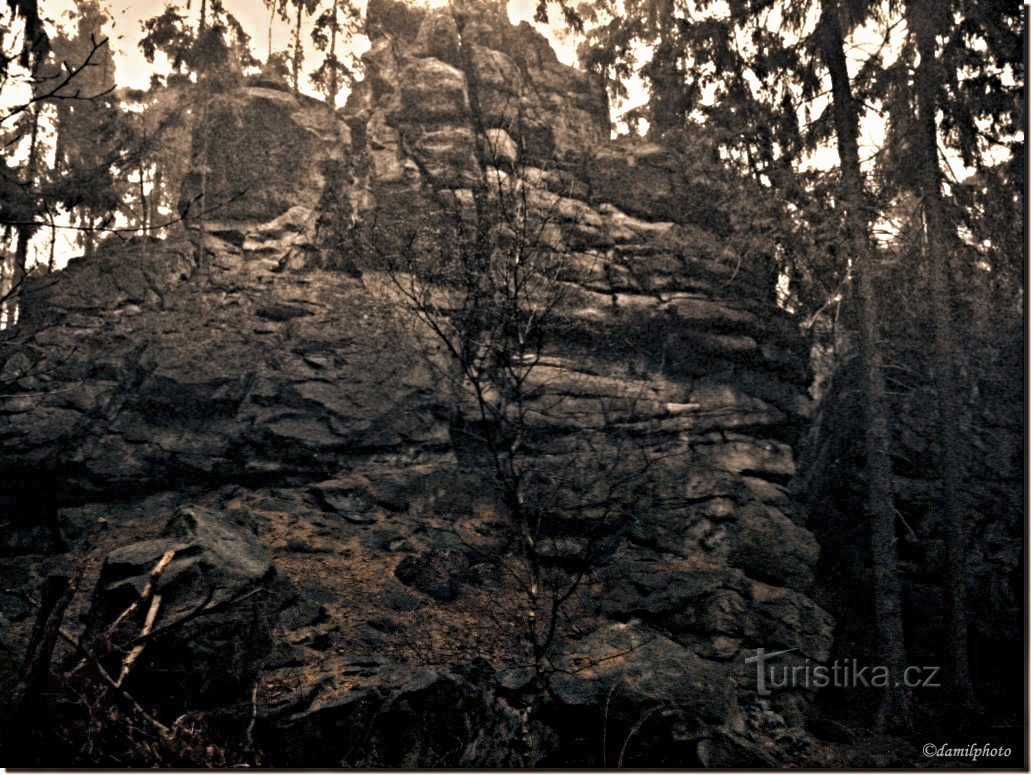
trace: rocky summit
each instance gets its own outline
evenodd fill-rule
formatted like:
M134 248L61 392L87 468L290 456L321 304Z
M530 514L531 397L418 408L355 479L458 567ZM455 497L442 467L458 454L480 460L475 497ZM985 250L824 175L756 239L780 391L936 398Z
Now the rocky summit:
M230 764L246 744L254 761L273 766L654 766L827 764L832 753L805 730L809 693L803 688L760 697L749 655L788 650L787 664L816 664L829 659L833 620L812 598L819 547L788 487L809 414L807 345L777 300L774 270L727 247L725 214L673 148L610 135L606 90L594 77L560 63L545 39L526 23L513 27L499 4L472 1L433 11L370 0L365 75L340 112L258 80L211 103L206 197L226 206L159 239L112 239L62 272L32 280L22 298L20 322L3 333L0 472L40 519L9 518L0 549L1 688L12 698L38 622L31 601L49 576L78 578L57 649L70 666L95 659L169 739L187 740L203 725ZM549 507L536 535L535 562L555 593L555 632L540 654L528 635L520 550L489 462L491 446L475 440L475 406L442 376L442 343L406 305L405 287L449 295L430 270L417 286L399 284L396 257L442 249L455 217L472 219L490 187L513 192L539 220L534 249L560 257L543 345L524 385L526 493ZM187 200L199 183L194 171L181 182ZM460 314L442 301L440 322ZM66 713L43 702L34 713Z

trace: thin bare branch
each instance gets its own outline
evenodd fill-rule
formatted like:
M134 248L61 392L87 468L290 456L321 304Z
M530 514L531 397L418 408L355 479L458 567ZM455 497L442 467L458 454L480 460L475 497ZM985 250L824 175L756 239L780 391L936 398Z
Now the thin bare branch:
M80 641L64 629L60 628L57 633L75 649L77 653L90 664L104 683L122 697L139 716L165 735L171 735L171 729L165 725L144 709L131 693L117 683L106 670L94 654L82 645Z
M35 95L24 103L14 106L0 120L0 124L21 113L34 104L58 99L87 101L95 99L110 93L114 90L114 86L92 95L84 96L77 90L72 95L63 95L59 93L67 86L87 67L94 66L93 59L101 48L108 44L108 39L104 38L98 42L95 37L91 36L91 48L80 65L74 67L64 62L65 74L57 84L45 92Z

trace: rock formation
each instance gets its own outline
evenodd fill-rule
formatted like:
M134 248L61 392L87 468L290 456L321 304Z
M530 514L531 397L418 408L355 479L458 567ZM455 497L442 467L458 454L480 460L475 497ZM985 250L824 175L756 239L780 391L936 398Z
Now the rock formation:
M830 654L832 620L810 597L819 549L786 485L795 473L794 448L808 414L806 348L791 317L776 305L770 266L741 261L721 242L722 219L703 186L685 178L673 149L610 138L605 90L591 76L559 63L545 40L526 23L514 28L495 5L473 1L430 12L372 0L366 74L340 114L261 85L224 95L212 106L209 197L233 200L208 223L202 270L186 229L166 239L113 243L26 290L21 323L3 335L0 471L36 471L57 489L56 521L65 540L89 559L72 610L81 637L110 626L165 550L180 552L156 585L169 596L156 627L194 611L205 614L145 647L134 676L190 674L194 681L165 683L171 708L222 709L227 730L240 737L253 709L262 761L275 765L439 765L758 764L821 761L815 742L800 755L806 693L790 691L760 702L746 658L758 648L794 651L788 660L820 662ZM531 454L561 466L590 438L601 458L574 461L578 470L596 465L630 439L640 486L575 600L575 616L556 643L547 687L535 688L520 654L517 593L499 569L505 522L483 478L455 442L452 405L423 357L433 339L399 317L382 265L352 236L370 223L384 241L441 202L471 202L485 175L517 177L535 206L552 214L548 248L567 257L562 306L534 379L549 403ZM49 541L13 518L1 570L16 591L36 589ZM559 518L549 538L556 566L583 555L584 520ZM3 592L3 638L24 650L34 613ZM228 602L257 590L240 609Z

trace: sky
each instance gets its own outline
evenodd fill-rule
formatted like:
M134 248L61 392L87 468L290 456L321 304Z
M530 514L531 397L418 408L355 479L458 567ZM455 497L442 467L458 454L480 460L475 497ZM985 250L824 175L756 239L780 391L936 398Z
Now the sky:
M109 33L117 68L116 79L119 85L147 89L154 66L145 60L137 44L142 35L141 22L162 12L168 0L106 0L113 19L112 29ZM229 11L239 20L251 37L252 54L263 61L268 53L269 11L262 0L223 0ZM577 65L576 39L559 24L543 25L532 22L537 0L508 0L508 11L511 22L528 21L549 39L560 60L570 65ZM878 32L860 30L850 55L852 69L858 69L865 57L881 43ZM287 51L291 45L292 29L290 24L277 17L272 24L272 48L277 51ZM877 116L867 116L864 122L862 144L871 148L877 147L884 131L884 126ZM648 97L640 79L636 78L627 84L629 96L620 107L623 111L644 103ZM60 18L74 4L74 0L41 0L41 7L48 16ZM836 154L819 154L813 161L817 167L828 169L836 163ZM312 48L310 35L311 19L302 33L307 50ZM446 0L409 0L423 5L438 6L446 4ZM196 5L201 0L179 0L178 4L184 9L188 2L194 3L193 14L197 13ZM316 96L313 86L302 82L302 90ZM314 66L315 57L309 56L309 68ZM343 104L347 92L342 92L339 104ZM358 46L368 45L363 39Z
M101 0L112 19L109 28L104 30L114 55L116 70L115 79L118 86L148 89L153 72L162 70L161 58L153 64L146 61L138 45L143 34L141 21L159 15L170 0ZM264 61L268 53L269 11L263 0L223 0L226 7L240 22L251 38L251 52L257 59ZM39 0L40 13L52 33L57 26L71 28L70 17L76 6L76 0ZM78 232L59 228L54 235L54 250L57 268L63 268L69 259L82 253L77 241ZM547 26L534 24L549 39L561 60L570 65L576 65L575 41ZM537 0L509 0L509 18L515 24L524 20L532 23ZM272 26L272 46L274 51L288 50L292 39L292 26L276 17ZM47 260L50 250L50 230L42 229L34 241L30 263ZM196 17L200 0L178 0L174 3L184 10L191 4L192 17ZM310 18L301 34L307 50L312 49ZM4 95L12 105L28 97L15 89ZM446 4L447 0L408 0L421 5L438 6ZM313 86L302 81L301 90L317 96ZM339 103L343 104L347 92L342 92ZM367 46L367 41L359 40L359 47ZM314 57L309 57L309 69L313 66Z
M162 12L169 0L106 0L105 4L112 18L111 28L107 32L114 53L117 85L144 89L148 87L156 65L146 62L138 45L142 32L141 22ZM268 53L269 11L262 0L223 0L229 11L236 17L251 36L252 55L263 61ZM537 0L508 0L508 15L513 23L528 21L550 40L560 60L571 65L576 65L576 39L557 24L549 26L533 23L533 17ZM852 39L849 60L850 70L856 71L861 64L882 42L880 31L860 29ZM867 113L861 125L861 142L870 163L875 152L883 143L885 124L883 118L875 111ZM51 22L66 23L69 11L75 7L75 0L40 0L41 14ZM292 29L289 23L275 17L272 24L272 46L274 51L286 51L290 46ZM832 147L816 150L809 162L811 168L830 169L836 164L837 156ZM640 79L627 84L630 98L620 107L625 109L644 102L648 98ZM897 49L904 28L898 27L893 32L899 38L890 42L885 53L890 57L892 49ZM306 49L311 50L311 19L302 33ZM826 106L828 98L824 97L811 106L814 116ZM196 17L198 0L179 0L178 5L185 11L188 2L193 2L192 17ZM445 5L447 0L422 0L421 5ZM314 94L312 85L302 83L302 90ZM309 57L308 69L314 66L315 57ZM71 244L60 251L73 250ZM359 46L368 45L363 38ZM341 94L340 105L345 95Z
M144 59L138 47L142 21L160 14L166 5L166 0L108 0L107 6L113 19L110 41L115 55L117 71L116 79L120 85L143 89L148 87L153 66ZM262 0L225 0L226 7L241 23L251 36L252 53L261 61L267 57L269 12ZM576 63L575 43L570 39L560 40L555 31L543 25L535 25L548 37L561 60L571 65ZM510 0L508 8L510 20L516 24L524 20L532 22L537 0ZM289 49L292 35L291 25L277 18L273 24L272 35L273 49L279 51ZM41 9L52 18L60 18L68 8L74 7L74 0L41 0ZM307 48L311 49L310 20L302 35ZM430 0L423 5L445 5L444 0ZM177 4L184 9L187 0L181 0ZM196 15L196 4L192 10ZM195 5L199 0L191 0Z

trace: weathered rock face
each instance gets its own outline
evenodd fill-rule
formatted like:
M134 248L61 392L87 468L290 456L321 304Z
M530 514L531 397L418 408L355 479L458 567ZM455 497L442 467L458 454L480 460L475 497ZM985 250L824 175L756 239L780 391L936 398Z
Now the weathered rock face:
M338 119L280 93L253 87L213 108L222 140L239 116L251 116L245 150L229 137L210 183L220 193L247 191L209 228L202 277L185 234L108 250L25 293L23 322L3 340L0 468L26 464L57 473L75 503L58 514L72 540L105 530L93 553L108 553L98 599L146 570L168 545L197 545L198 579L247 557L245 578L218 578L220 589L266 579L252 542L265 544L278 575L297 588L296 603L261 610L278 649L259 649L231 667L240 686L260 669L257 718L267 761L279 765L597 764L601 738L609 739L608 764L645 714L656 714L627 764L763 763L771 738L756 728L755 671L743 662L757 648L796 649L799 659L826 660L833 622L808 596L819 551L785 485L795 472L793 447L806 420L807 355L791 318L776 306L768 267L747 265L726 250L668 150L611 143L604 91L591 77L559 63L543 38L526 25L512 27L494 4L467 2L442 11L417 11L387 0L371 2L368 72ZM528 203L549 215L548 250L563 257L562 300L530 388L535 429L529 454L541 470L575 470L581 475L533 485L555 505L541 545L542 563L568 575L586 555L596 562L568 606L573 621L556 639L543 687L528 671L521 596L506 573L509 532L483 466L455 433L453 399L425 359L435 340L397 314L396 294L372 254L337 254L350 228L372 223L394 233L439 201L470 202L489 174L525 185ZM253 527L256 537L238 536L228 558L194 535L213 514ZM623 475L635 483L619 503L619 528L598 534L594 494ZM772 699L782 726L802 724L803 697L789 692ZM191 535L158 535L175 509L196 519ZM321 268L325 263L362 267L361 277ZM182 607L197 603L195 585L182 593ZM608 729L597 729L600 708L608 706ZM219 666L200 648L197 664Z
M194 145L207 149L208 160L205 184L206 205L217 221L271 222L295 208L304 208L309 214L315 211L329 164L342 159L348 144L347 132L313 100L302 98L307 104L299 111L298 100L287 92L256 86L223 94L210 102L205 128L194 140ZM198 174L194 172L184 184L181 199L193 201L200 194ZM254 140L259 137L278 137L278 142L267 145Z
M270 623L288 593L278 585L268 553L255 534L253 525L238 516L181 506L167 522L158 537L122 546L106 556L91 603L84 640L89 644L117 637L119 629L130 629L130 636L138 635L152 605L164 624L160 630L151 628L140 657L133 664L124 684L138 699L185 712L211 708L244 695L255 682L256 670L274 648ZM117 653L110 672L118 676L124 655ZM150 584L152 590L142 606L138 603Z

